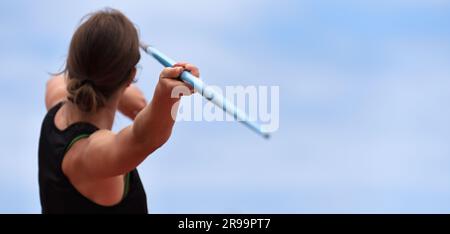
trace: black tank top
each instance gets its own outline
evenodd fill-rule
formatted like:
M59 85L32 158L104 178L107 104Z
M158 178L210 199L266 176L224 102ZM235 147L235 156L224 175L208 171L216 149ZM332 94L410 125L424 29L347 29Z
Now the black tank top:
M148 213L146 199L146 195L137 170L137 168L125 176L126 180L124 198L117 204L113 206L101 206L91 201L76 190L62 171L62 163L65 153L71 145L78 139L88 136L99 129L93 125L88 123L74 123L64 130L59 130L54 123L54 119L57 112L64 103L61 102L50 110L45 117L41 129L38 154L39 160L39 177L40 199L42 209L42 213L107 213Z

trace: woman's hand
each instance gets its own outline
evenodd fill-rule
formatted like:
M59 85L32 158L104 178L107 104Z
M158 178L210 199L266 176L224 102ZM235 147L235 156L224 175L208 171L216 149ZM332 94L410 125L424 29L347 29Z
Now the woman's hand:
M189 84L183 81L179 77L183 71L188 71L192 73L195 77L199 78L200 76L199 69L195 66L191 64L184 62L176 63L173 67L165 68L161 73L159 82L156 91L163 95L172 94L173 89L179 87L183 88L184 87L191 91L188 93L183 93L183 95L190 95L194 92L194 88Z
M147 104L147 102L142 91L136 86L132 84L124 91L124 93L119 102L118 109L120 112L132 120L134 120L138 113L143 109L144 109Z

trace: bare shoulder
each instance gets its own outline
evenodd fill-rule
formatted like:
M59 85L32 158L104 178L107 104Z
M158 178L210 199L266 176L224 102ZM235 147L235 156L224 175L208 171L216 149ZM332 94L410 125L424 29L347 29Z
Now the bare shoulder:
M101 151L107 150L114 146L115 142L116 133L115 133L110 130L102 129L103 130L99 130L94 133L89 137L89 141L87 147L87 149L91 150L99 154L104 153Z
M69 150L66 154L63 161L62 166L63 173L67 176L71 184L84 196L90 200L100 205L108 206L117 204L121 199L123 194L124 184L123 175L106 177L99 177L91 167L97 168L100 170L102 166L102 157L97 157L98 153L94 154L88 155L92 151L92 147L104 140L113 136L115 134L108 130L99 130L87 138L82 139L76 142Z
M62 169L66 176L71 177L77 177L84 176L91 177L92 175L91 171L92 171L91 167L96 167L101 166L103 158L99 155L103 155L107 149L109 149L113 146L115 134L112 131L103 129L95 132L87 138L81 139L74 143L66 153L63 160L62 165Z

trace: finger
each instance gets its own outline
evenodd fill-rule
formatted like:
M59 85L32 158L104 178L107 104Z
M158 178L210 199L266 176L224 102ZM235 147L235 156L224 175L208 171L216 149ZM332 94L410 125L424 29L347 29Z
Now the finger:
M198 78L200 77L200 73L198 68L195 66L191 64L188 63L184 65L184 68L189 71L192 73L190 74L192 74Z
M187 64L189 63L187 62L178 62L173 65L174 67L177 66L182 66L183 67Z
M187 89L188 87L191 92L192 93L196 92L195 91L194 87L190 84L186 82L182 82L185 87L186 85Z
M200 77L199 69L195 66L189 63L185 62L179 62L175 64L174 63L174 67L182 67L187 70L192 74L198 78Z
M164 68L161 73L160 77L163 78L168 78L172 79L179 78L180 74L184 71L184 68L182 67L167 67L169 68Z
M171 79L167 79L166 81L165 79L166 84L171 87L175 88L176 87L184 87L189 90L190 90L190 94L194 93L194 88L189 84L185 82L179 80Z

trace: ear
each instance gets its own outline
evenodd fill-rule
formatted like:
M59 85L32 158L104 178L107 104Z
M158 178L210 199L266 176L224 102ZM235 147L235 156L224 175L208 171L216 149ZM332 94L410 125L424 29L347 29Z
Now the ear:
M129 87L133 82L137 73L137 70L134 66L131 71L130 76L126 84L126 87Z

